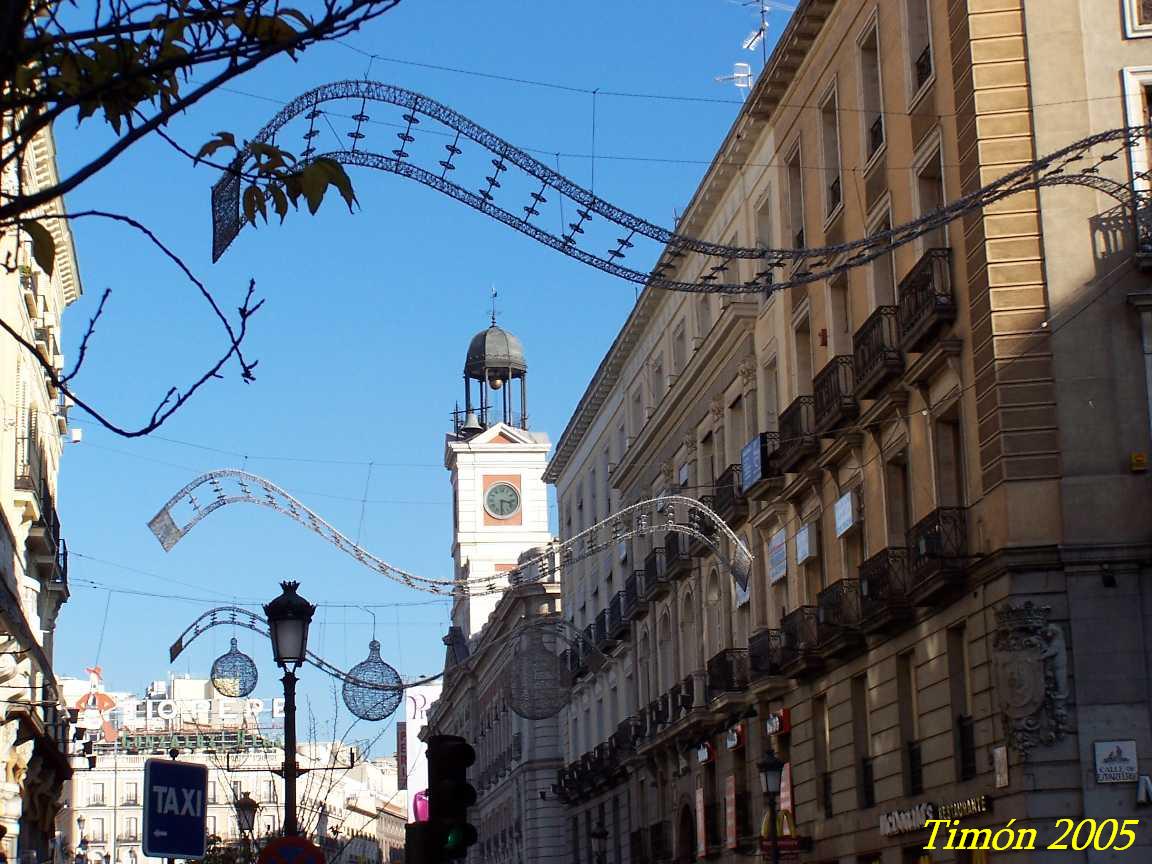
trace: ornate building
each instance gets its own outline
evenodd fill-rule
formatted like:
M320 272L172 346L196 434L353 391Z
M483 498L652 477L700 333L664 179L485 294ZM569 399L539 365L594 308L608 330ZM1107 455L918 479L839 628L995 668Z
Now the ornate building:
M67 431L67 402L26 348L6 335L0 338L0 400L4 421L0 444L0 586L0 789L0 848L10 861L24 855L41 860L51 856L59 791L70 771L66 756L67 718L61 714L52 663L54 630L59 609L68 597L67 554L56 506L62 435ZM70 232L64 220L46 218L43 223L55 240L55 260L51 276L35 264L27 235L7 229L0 238L0 283L4 288L0 315L56 370L62 369L61 320L65 308L79 297L81 289ZM37 135L23 164L2 174L0 185L6 193L21 187L25 193L56 185L55 145L49 129ZM58 214L64 209L61 201L53 201L42 212ZM4 117L0 124L9 135L11 118Z
M1013 852L1012 861L1047 861L1058 818L1138 819L1138 762L1152 758L1145 591L1152 561L1149 476L1152 313L1145 226L1094 189L1048 188L1000 200L834 278L751 298L642 294L572 417L545 476L557 486L563 540L620 507L670 489L705 499L758 555L748 595L738 591L706 548L673 535L641 540L565 574L564 611L576 627L588 628L610 661L596 670L581 662L563 723L567 765L559 781L567 802L573 862L733 861L755 852L767 825L756 765L770 749L786 762L778 822L785 859L846 864L999 861L1002 853L927 849L927 818L956 819L962 828L1035 828L1037 852ZM682 234L735 245L798 248L832 245L908 223L1047 152L1104 130L1148 123L1152 22L1143 3L903 0L884 3L802 0L678 226ZM748 282L755 262L719 262L677 251L659 262L667 278ZM1103 180L1147 189L1148 148L1100 163ZM593 840L599 825L632 838L597 855Z
M445 467L451 472L454 509L453 553L457 578L478 580L479 590L455 597L441 695L428 715L427 734L456 734L467 738L478 754L469 774L479 796L471 820L477 827L480 842L469 854L469 860L498 864L528 861L545 863L563 860L562 807L552 790L561 763L556 714L566 696L558 658L561 639L557 634L560 588L555 565L545 574L528 572L511 584L506 574L545 551L553 539L548 526L548 490L541 477L550 445L546 435L529 430L526 410L527 365L519 339L494 324L472 339L464 366L465 410L455 412L453 432L446 437ZM518 400L512 391L519 381Z

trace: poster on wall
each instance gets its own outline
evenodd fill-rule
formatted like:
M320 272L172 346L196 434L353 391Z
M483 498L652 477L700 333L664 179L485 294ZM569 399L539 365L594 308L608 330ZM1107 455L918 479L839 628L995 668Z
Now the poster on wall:
M705 796L703 787L696 788L696 828L698 857L703 857L707 841L706 824Z
M426 726L429 709L441 694L441 683L407 688L405 692L405 716L406 752L408 803L409 822L419 821L417 815L417 794L426 790L428 781L426 751L426 745L418 737L421 730Z
M735 775L729 775L725 782L725 811L726 849L736 849L738 845L736 817L736 780Z

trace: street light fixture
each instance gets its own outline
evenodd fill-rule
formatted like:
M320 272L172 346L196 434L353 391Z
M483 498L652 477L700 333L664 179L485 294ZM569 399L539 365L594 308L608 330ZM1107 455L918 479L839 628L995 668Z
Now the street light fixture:
M783 771L785 763L780 760L773 751L769 750L758 764L762 791L768 800L770 823L770 839L772 854L771 860L773 864L779 864L780 859L777 832L776 798L780 791Z
M269 627L275 661L284 671L283 681L285 698L284 741L284 759L283 774L285 785L285 803L284 832L286 836L296 836L298 832L296 812L296 781L299 771L296 763L295 692L297 678L295 672L303 663L307 655L307 640L309 625L317 608L297 594L298 582L281 582L282 594L263 607Z
M243 834L251 835L254 829L256 816L260 805L252 798L248 792L244 792L240 798L236 801L234 807L236 812L239 831Z

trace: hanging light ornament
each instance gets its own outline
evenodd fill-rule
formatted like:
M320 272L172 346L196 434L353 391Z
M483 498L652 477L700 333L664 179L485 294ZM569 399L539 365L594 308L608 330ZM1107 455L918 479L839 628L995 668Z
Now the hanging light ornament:
M369 656L349 672L342 691L344 703L350 712L359 719L377 721L389 716L397 709L402 697L402 682L396 670L381 659L379 642L374 639L369 643ZM381 689L383 687L395 689Z
M529 625L517 640L511 664L509 682L508 703L514 713L525 719L538 720L556 716L569 698L569 687L568 672L560 654L552 647L545 644L543 628L539 625Z
M249 656L239 651L236 638L231 638L229 651L215 660L211 668L211 681L216 691L223 696L239 698L248 696L256 687L258 680L258 672L255 664Z

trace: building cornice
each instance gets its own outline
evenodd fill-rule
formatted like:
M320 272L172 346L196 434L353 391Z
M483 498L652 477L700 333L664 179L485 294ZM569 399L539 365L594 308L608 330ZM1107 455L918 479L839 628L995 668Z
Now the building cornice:
M835 4L835 0L801 0L761 74L713 159L676 228L678 232L690 235L703 231L714 215L726 189L736 177L788 91ZM544 475L545 483L557 483L617 382L627 359L664 299L665 291L646 286L592 378L559 440ZM657 263L677 264L665 248Z

